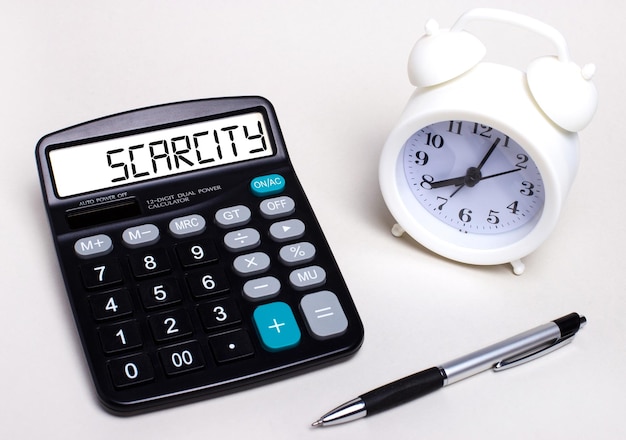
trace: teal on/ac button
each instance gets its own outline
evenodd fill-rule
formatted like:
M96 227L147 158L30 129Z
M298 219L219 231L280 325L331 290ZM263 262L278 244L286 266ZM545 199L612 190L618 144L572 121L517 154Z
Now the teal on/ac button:
M253 320L261 340L262 344L266 350L273 352L288 349L296 346L299 342L301 337L301 333L291 309L286 303L280 302L276 302L262 305L256 308L253 314Z
M250 188L253 194L260 197L272 195L282 192L285 186L285 181L282 175L276 174L269 174L271 175L260 176L253 179L250 184Z

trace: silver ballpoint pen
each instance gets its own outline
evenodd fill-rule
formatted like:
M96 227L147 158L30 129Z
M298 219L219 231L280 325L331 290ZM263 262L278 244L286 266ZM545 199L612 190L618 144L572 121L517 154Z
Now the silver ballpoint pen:
M459 358L422 371L377 388L339 406L318 419L311 426L328 426L348 422L372 415L422 396L443 387L489 369L500 371L525 363L549 353L571 342L574 336L586 323L586 318L574 312L555 320Z

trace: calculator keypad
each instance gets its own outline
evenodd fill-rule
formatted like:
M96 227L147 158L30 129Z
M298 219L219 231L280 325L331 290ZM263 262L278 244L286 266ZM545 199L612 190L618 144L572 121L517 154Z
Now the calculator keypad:
M288 188L282 175L274 174L272 178L281 181L280 191L249 190L255 198L215 209L137 224L115 231L78 238L72 245L91 312L92 327L96 333L109 382L115 391L142 390L156 385L171 392L212 385L211 375L216 374L225 382L234 379L222 370L241 364L242 372L230 375L256 374L254 363L264 363L263 370L278 367L286 360L272 360L272 356L288 355L293 349L326 351L319 342L341 337L351 325L336 293L326 289L329 278L337 277L323 260L318 261L318 242L305 220L307 212L299 209L293 196L281 193ZM183 385L178 384L177 378L188 377ZM205 376L193 375L204 370Z

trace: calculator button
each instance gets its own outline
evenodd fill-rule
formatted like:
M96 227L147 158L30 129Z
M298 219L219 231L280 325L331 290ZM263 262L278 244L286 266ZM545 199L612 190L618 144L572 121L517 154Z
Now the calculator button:
M194 297L200 297L228 292L230 287L224 271L220 268L211 268L213 269L187 274L187 282L191 292Z
M137 322L133 320L124 322L100 327L99 330L100 337L103 349L107 353L112 353L124 350L140 347L142 344L139 327Z
M260 244L260 234L256 229L249 228L238 230L227 233L224 238L224 244L228 250L233 252L238 251L250 250L256 247Z
M329 291L323 291L307 295L302 298L300 305L301 310L304 315L307 326L312 336L317 339L321 340L340 335L344 333L348 326L348 322L343 310L335 294Z
M287 216L291 214L295 211L295 203L293 199L287 196L280 197L264 200L260 204L260 211L263 217L267 219L272 219Z
M164 249L156 249L140 254L134 254L129 257L130 265L134 276L139 278L167 272L171 269L170 262L166 252Z
M193 328L190 320L185 310L181 309L170 311L150 316L148 319L154 338L158 342L160 342L180 337L186 336L192 333Z
M113 246L111 238L103 234L100 234L82 238L76 241L74 245L74 249L77 256L81 258L92 258L108 254L113 250Z
M126 289L122 289L114 291L91 296L89 300L92 310L93 315L96 320L102 320L120 317L131 314L133 310L131 299L129 293Z
M155 243L159 240L160 233L158 228L152 224L143 224L145 225L134 226L123 231L122 235L122 239L125 245L130 248L136 248L146 246Z
M245 254L237 257L233 262L233 268L240 276L253 275L265 272L270 267L270 259L268 255L262 252L254 252L256 253Z
M89 265L84 265L79 268L82 276L85 287L89 289L94 289L121 283L123 281L121 267L118 261L114 259L100 261Z
M181 301L181 293L178 284L175 279L169 278L150 282L147 282L139 284L139 294L144 307L147 309L152 309L164 306L175 304Z
M199 344L195 341L194 341L171 347L164 348L159 351L159 356L166 374L170 376L175 374L184 373L204 367L204 361Z
M292 271L289 276L289 280L292 287L297 290L302 290L322 286L326 281L326 273L324 269L319 266L309 266Z
M314 245L308 242L301 242L282 247L279 252L279 257L282 263L288 266L295 265L312 261L314 259L316 252Z
M240 359L254 355L254 350L253 345L248 333L242 329L238 329L225 333L211 336L208 338L210 347L217 362L222 363Z
M175 237L180 238L190 236L198 235L205 231L206 223L204 218L196 213L191 215L176 218L170 221L169 228L170 233Z
M218 260L218 254L214 243L210 240L203 240L199 241L180 244L176 246L176 252L183 267L190 267L215 262Z
M243 293L245 298L252 301L258 301L271 298L278 295L280 291L281 285L280 281L276 277L271 276L259 278L250 280L245 283L243 287Z
M282 242L290 240L299 238L303 236L305 232L305 225L301 220L297 219L291 219L275 223L270 226L270 235L273 240L278 242Z
M117 359L113 359L108 362L108 366L112 381L115 387L120 388L146 382L154 379L154 371L150 360L147 354L139 354Z
M212 330L221 327L241 322L241 315L234 300L226 298L201 304L198 307L198 313L206 330Z
M239 205L231 207L223 208L217 211L215 215L215 220L218 225L222 227L234 227L243 225L249 222L251 218L251 212L249 208L243 205Z
M253 194L260 197L277 194L283 191L285 187L285 181L282 175L276 174L272 174L270 175L260 176L253 179L250 184L250 189Z
M253 313L253 317L254 323L260 337L263 347L267 350L271 352L283 350L291 348L297 345L301 338L301 333L291 309L286 303L280 302L276 302L258 306Z

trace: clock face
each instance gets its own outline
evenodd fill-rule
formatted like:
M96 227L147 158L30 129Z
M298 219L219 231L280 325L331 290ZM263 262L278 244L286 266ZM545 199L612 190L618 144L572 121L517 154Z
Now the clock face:
M532 221L543 210L545 195L542 177L533 159L514 139L491 127L476 122L455 120L438 122L427 126L411 135L404 145L402 155L404 173L413 195L426 211L450 227L467 234L499 234L512 231Z

